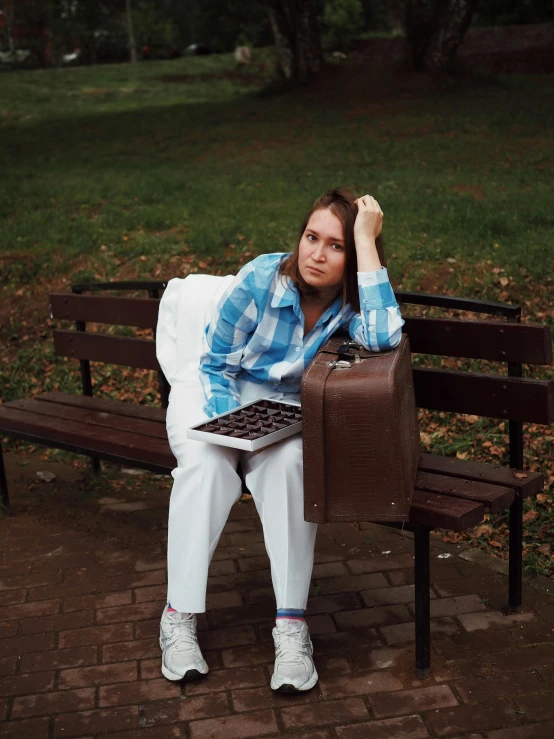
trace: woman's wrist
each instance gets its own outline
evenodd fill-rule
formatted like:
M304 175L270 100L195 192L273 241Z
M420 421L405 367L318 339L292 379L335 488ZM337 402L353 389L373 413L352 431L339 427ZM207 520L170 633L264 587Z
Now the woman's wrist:
M358 272L371 272L381 269L382 267L377 250L375 238L367 237L360 238L358 237L355 241L356 252L357 256L357 264Z

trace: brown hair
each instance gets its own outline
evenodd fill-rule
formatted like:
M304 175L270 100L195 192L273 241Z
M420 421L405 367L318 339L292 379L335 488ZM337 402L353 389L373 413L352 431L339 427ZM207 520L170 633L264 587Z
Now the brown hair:
M321 209L330 209L333 213L340 220L343 227L346 256L346 262L341 291L343 306L348 303L356 313L360 311L357 275L357 262L354 238L354 224L358 210L354 202L358 196L351 188L339 187L325 193L315 201L312 208L306 215L300 228L298 244L293 252L282 264L280 268L280 274L289 278L304 297L317 297L317 289L307 284L300 274L298 262L300 241L311 217L314 212ZM382 266L386 267L386 262L382 237L378 236L376 240L377 251Z

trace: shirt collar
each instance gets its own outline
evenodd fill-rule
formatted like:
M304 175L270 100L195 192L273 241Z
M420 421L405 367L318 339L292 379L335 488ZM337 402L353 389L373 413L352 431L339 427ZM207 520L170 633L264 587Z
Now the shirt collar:
M277 270L276 277L276 283L274 292L271 301L271 307L276 308L288 306L295 306L299 308L299 292L293 284L288 276L281 275Z

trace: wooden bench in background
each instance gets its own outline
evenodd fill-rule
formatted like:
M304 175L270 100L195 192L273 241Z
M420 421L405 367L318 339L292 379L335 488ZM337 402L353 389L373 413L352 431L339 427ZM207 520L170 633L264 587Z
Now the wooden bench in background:
M510 514L508 607L512 613L520 610L522 602L522 518L523 500L540 492L544 486L541 474L523 471L523 423L548 424L554 422L554 383L523 377L523 364L549 365L553 359L550 331L544 326L520 324L520 307L458 298L401 292L396 294L399 302L496 316L497 320L452 319L411 316L403 310L413 353L507 363L507 374L497 375L414 366L416 401L420 408L502 419L508 424L510 467L467 461L431 454L422 454L408 523L403 526L414 534L415 581L416 668L419 677L426 677L430 668L430 532L437 528L460 532L481 523L486 512L498 513L509 507ZM101 459L168 475L176 464L166 438L165 415L169 388L157 362L154 342L160 294L166 282L140 282L74 285L72 294L50 295L51 316L62 321L74 322L75 330L58 330L53 333L56 354L79 359L84 395L49 392L32 399L15 400L0 406L0 434L91 456L96 472ZM152 370L159 374L161 407L152 407L94 397L90 362L102 362ZM86 331L88 323L135 327L152 330L152 339L124 337ZM105 291L135 291L148 290L148 298L106 296ZM0 483L3 504L9 506L7 483L0 449Z

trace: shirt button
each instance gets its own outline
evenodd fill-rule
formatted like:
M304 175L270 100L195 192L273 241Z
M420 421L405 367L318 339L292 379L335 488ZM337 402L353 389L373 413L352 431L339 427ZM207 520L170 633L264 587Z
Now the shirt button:
M300 352L300 347L296 347L295 350L296 352Z

